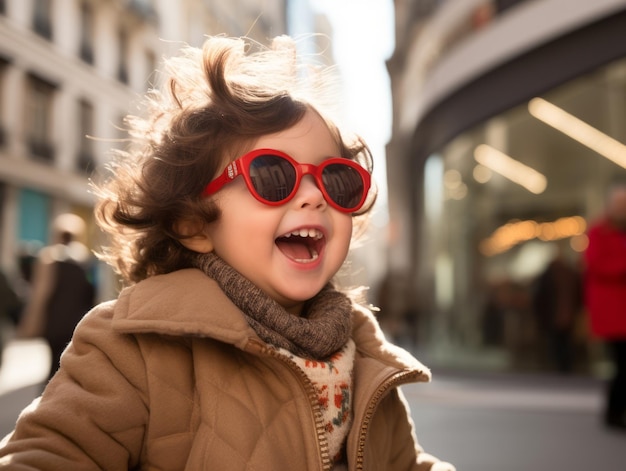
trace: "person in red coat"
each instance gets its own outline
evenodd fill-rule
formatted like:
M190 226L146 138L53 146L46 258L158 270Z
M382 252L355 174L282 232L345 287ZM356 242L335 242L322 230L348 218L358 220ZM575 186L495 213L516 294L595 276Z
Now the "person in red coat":
M589 312L591 331L597 337L606 341L609 354L614 366L614 374L608 385L604 420L608 426L626 430L626 183L611 186L608 193L605 216L590 227L588 232L589 244L584 256L585 266L585 303Z

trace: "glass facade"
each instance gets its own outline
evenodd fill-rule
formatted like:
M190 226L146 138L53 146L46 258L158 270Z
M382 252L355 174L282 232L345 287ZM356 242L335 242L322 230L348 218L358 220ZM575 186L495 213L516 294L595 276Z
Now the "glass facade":
M586 247L585 232L589 223L602 213L606 187L615 180L626 180L626 116L626 60L620 60L557 87L464 132L427 159L424 171L424 216L419 245L418 302L423 313L421 331L436 361L450 365L517 370L561 370L596 374L603 366L601 348L589 336L579 286L581 271L581 253ZM547 328L549 312L543 312L542 275L555 258L560 261L572 284L569 302L575 309L566 365Z

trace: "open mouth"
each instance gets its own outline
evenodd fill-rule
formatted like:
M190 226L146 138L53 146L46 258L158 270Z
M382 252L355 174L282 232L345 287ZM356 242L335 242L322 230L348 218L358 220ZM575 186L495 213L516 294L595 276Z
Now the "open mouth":
M324 235L320 230L312 228L302 228L304 229L295 230L277 238L275 242L280 251L291 260L300 263L311 263L318 259L320 253L324 245Z

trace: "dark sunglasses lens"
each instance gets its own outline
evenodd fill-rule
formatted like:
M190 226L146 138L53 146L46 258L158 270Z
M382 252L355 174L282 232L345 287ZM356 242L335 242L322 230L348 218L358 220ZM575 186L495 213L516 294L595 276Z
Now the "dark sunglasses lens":
M322 178L326 191L332 200L339 206L346 209L350 209L354 208L358 205L362 198L364 190L364 182L361 176L357 170L345 164L337 163L324 167Z
M278 202L284 200L293 191L296 180L296 170L290 162L280 156L270 155L260 155L252 161L249 168L250 176L254 188L259 196L264 199L271 202Z

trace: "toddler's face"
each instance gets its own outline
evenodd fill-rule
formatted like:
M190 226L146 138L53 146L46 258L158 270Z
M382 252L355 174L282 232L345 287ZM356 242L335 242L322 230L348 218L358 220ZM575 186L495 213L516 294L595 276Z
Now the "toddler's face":
M205 232L216 254L292 313L299 314L303 303L318 293L337 272L347 256L352 232L352 217L329 206L311 175L305 175L294 198L281 206L269 206L260 202L251 195L241 177L235 179L213 196L222 211L220 219L208 226ZM262 137L254 144L254 148L271 148L287 153L298 162L318 165L327 158L340 156L339 149L327 127L318 115L309 111L302 120L290 129Z

